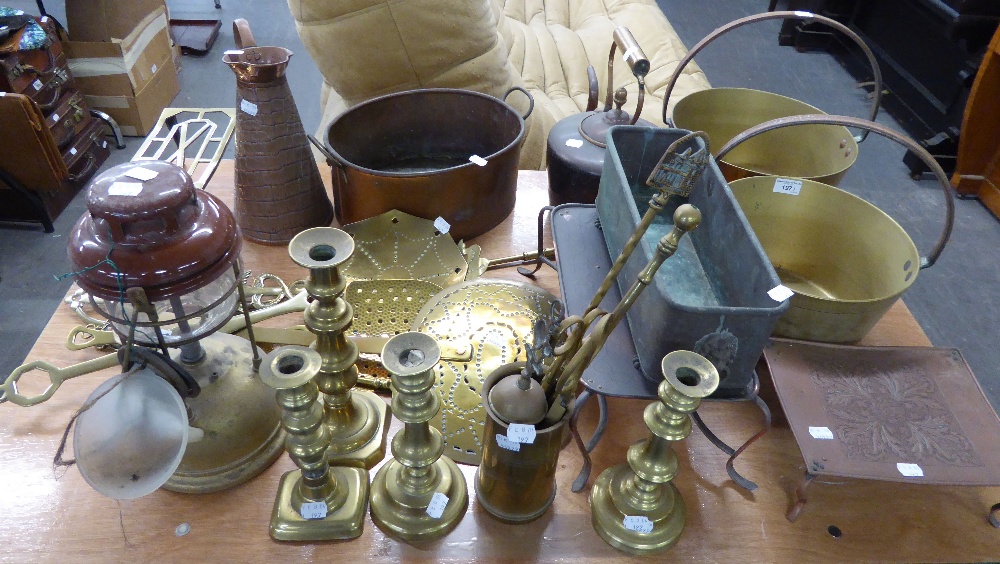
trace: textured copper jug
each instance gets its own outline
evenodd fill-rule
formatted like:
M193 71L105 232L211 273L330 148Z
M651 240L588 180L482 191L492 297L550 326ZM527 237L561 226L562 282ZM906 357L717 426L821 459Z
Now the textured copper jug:
M238 50L227 51L222 60L233 69L237 77L236 163L234 209L238 225L247 239L264 244L286 244L298 233L307 228L330 225L333 217L333 209L318 171L284 73L293 52L281 47L257 47L246 19L236 19L233 24L234 35Z

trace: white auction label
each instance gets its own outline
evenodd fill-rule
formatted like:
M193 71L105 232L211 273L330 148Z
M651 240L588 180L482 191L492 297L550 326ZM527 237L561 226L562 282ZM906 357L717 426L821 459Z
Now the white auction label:
M566 140L565 144L570 147L575 148L581 148L583 145L583 140L573 138L575 139L570 139Z
M327 518L328 508L325 501L321 501L319 502L313 502L303 503L301 507L300 514L305 520L314 520Z
M634 532L645 533L650 533L653 529L653 522L649 520L649 518L645 516L626 516L623 520L623 524L626 529Z
M58 122L60 118L60 117L57 113L53 113L52 116L54 122Z
M246 113L252 116L256 116L258 112L257 105L244 99L240 103L240 109Z
M773 192L791 195L797 195L800 193L802 185L802 181L793 179L777 178L775 181L773 188Z
M130 169L124 175L143 181L151 180L156 177L158 173L142 166L138 166Z
M42 89L43 85L43 83L38 79L37 79L33 82L32 83L32 87L37 91Z
M507 436L498 433L496 436L497 445L502 448L510 451L519 452L520 448L520 444L511 440Z
M450 224L444 218L439 216L435 219L434 224L436 230L443 234L447 234L450 230Z
M114 182L108 189L108 194L111 195L134 196L138 195L142 190L143 186L141 183L121 182Z
M107 148L107 143L106 141L102 141L102 149L105 148Z
M502 348L507 344L506 340L502 336L495 332L490 332L484 339L485 342L497 347Z
M782 302L794 295L793 291L783 285L779 285L775 287L768 291L768 295L775 301Z
M72 155L76 155L77 153L77 149L75 148L70 148L69 153Z
M486 166L488 162L487 160L477 155L473 155L469 157L469 161L479 166Z
M831 430L827 427L816 427L810 426L808 430L811 436L816 439L831 440L835 438Z
M909 477L923 477L924 475L922 468L918 465L913 463L897 463L897 468L900 473L904 476Z
M514 442L522 444L532 444L536 437L536 429L534 425L525 424L511 423L507 430L507 438Z
M154 63L151 67L151 74L155 74L157 70L157 65L155 64Z
M440 492L435 492L427 508L426 513L433 518L437 519L441 517L447 505L449 500L448 496Z

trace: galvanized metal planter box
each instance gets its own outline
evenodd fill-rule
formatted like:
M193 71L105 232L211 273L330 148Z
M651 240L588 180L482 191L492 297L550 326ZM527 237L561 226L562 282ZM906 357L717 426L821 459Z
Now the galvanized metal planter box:
M660 361L665 354L678 349L694 350L708 357L720 371L721 383L716 395L734 397L751 387L752 372L779 316L789 307L787 301L777 302L767 292L781 283L713 159L687 200L703 212L702 224L683 240L678 250L660 269L651 285L626 315L644 376L660 379ZM684 130L617 125L609 130L606 156L596 205L610 256L617 257L647 209L652 192L644 182L670 144L688 132ZM670 230L673 210L686 200L675 198L651 225L617 280L622 293L632 284L652 255L658 240Z

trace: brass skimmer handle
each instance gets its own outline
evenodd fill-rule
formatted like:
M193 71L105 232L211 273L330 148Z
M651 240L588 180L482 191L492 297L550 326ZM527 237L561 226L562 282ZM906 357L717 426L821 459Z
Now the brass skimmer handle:
M950 238L954 221L954 205L952 188L948 178L937 162L927 151L911 138L874 122L852 117L820 114L784 117L772 120L753 127L741 133L732 139L721 148L716 159L721 161L726 154L742 142L765 132L788 126L813 124L822 125L836 125L861 129L876 133L899 143L921 158L940 183L945 194L946 218L941 236L927 256L920 259L920 269L927 268L934 264Z
M877 61L871 50L859 36L843 24L830 18L803 11L776 11L753 15L738 19L718 28L698 42L677 65L667 85L663 97L662 119L665 124L672 125L672 120L668 122L667 115L668 103L670 95L683 70L695 55L716 38L732 30L748 24L775 19L801 19L806 21L823 23L843 33L856 43L865 54L873 71L875 87L872 104L868 119L874 121L877 115L880 104L882 89L882 75ZM867 135L867 129L859 136L855 137L856 142L862 142Z

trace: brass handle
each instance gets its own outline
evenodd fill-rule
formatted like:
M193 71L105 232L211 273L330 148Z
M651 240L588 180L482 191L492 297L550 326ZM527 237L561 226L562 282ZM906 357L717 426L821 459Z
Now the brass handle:
M23 407L29 407L43 402L50 398L65 380L118 365L118 357L116 352L64 368L59 368L45 361L37 360L23 365L15 369L0 387L0 401L6 400ZM25 374L35 369L43 370L48 373L50 382L48 387L41 393L35 396L26 396L20 393L17 388L17 382Z
M243 18L238 18L233 20L233 33L236 46L241 49L256 47L257 45L251 32L249 22Z
M524 88L519 86L513 86L503 95L502 99L506 104L506 99L511 93L515 91L519 91L523 93L528 98L529 102L529 106L528 111L521 118L526 121L533 111L534 105L534 99L532 95Z
M919 144L907 136L874 122L852 117L821 114L813 114L778 118L755 126L741 133L732 139L721 148L716 159L721 160L730 151L742 142L765 132L788 126L813 124L822 125L836 125L857 128L876 133L899 143L921 158L940 183L945 194L946 212L945 224L940 238L928 254L920 259L920 269L932 266L936 261L950 238L954 222L954 213L953 190L948 178L935 159Z
M732 30L748 24L775 19L799 19L818 22L829 26L843 33L859 46L866 56L873 72L875 87L872 106L869 113L868 119L874 121L879 110L882 91L882 75L877 61L871 50L859 36L842 23L827 17L803 11L776 11L753 15L738 19L718 28L698 42L677 65L673 74L667 84L663 98L662 119L665 124L673 127L672 120L668 122L667 115L668 102L672 91L683 70L696 54L716 38ZM863 141L867 135L868 129L862 134L854 139L859 142Z
M68 335L66 343L66 348L70 350L81 350L92 347L112 346L120 344L114 331L104 330L92 325L80 325L73 328Z

